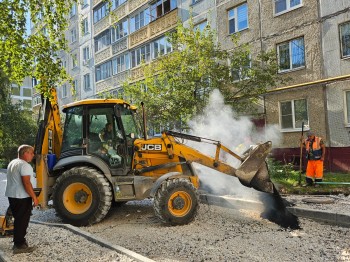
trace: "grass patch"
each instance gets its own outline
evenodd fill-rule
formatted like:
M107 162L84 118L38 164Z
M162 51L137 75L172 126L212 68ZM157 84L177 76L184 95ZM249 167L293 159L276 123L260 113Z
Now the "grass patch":
M293 165L289 164L283 164L279 162L272 159L268 159L269 172L271 179L278 189L281 194L299 194L303 195L322 194L339 194L350 195L350 185L333 184L329 185L325 184L321 185L318 187L302 187L303 184L305 184L305 173L300 173ZM338 173L324 172L323 182L334 182L339 183L346 182L350 182L350 173ZM301 175L301 186L299 183L300 174Z

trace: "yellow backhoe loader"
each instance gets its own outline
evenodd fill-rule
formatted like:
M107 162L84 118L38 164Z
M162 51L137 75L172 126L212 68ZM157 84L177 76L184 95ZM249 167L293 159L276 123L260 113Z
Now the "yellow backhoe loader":
M244 156L237 155L219 142L172 131L164 131L161 137L147 138L144 120L143 135L135 119L136 108L119 99L91 99L74 102L63 107L64 119L63 128L56 97L56 92L53 88L51 99L43 99L42 112L35 147L36 160L35 167L40 206L45 209L48 205L48 201L52 199L54 208L63 221L79 227L96 223L105 217L113 203L122 203L133 200L140 200L151 197L154 199L154 210L157 217L163 222L170 225L182 225L190 222L195 218L199 205L198 190L200 182L192 163L198 163L228 175L237 177L244 186L271 194L277 193L269 177L265 159L272 148L270 142L258 145ZM210 157L180 142L184 139L196 141L208 141L215 145L215 157ZM220 155L222 151L240 160L241 164L237 169L220 160ZM112 125L112 133L107 140L100 139L106 125Z

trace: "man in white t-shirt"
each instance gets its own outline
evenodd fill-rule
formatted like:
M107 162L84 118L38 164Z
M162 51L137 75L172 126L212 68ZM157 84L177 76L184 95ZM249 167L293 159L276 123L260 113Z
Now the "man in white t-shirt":
M36 247L29 247L25 238L25 237L34 203L34 207L38 205L38 200L34 192L31 180L32 175L33 177L33 168L29 163L31 162L34 156L34 147L27 145L21 145L18 149L18 158L11 161L7 168L7 181L5 195L8 197L10 206L14 219L14 231L13 240L14 244L13 249L13 254L26 253L31 253Z

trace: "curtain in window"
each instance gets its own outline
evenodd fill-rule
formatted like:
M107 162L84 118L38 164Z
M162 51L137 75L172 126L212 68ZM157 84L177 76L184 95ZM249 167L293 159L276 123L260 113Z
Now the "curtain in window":
M341 39L342 51L342 55L343 57L348 56L350 56L350 23L346 23L346 24L341 25L340 29L341 33Z
M238 29L239 31L244 29L248 27L248 13L247 4L244 4L240 6L237 8Z
M289 43L285 43L278 46L279 50L279 62L280 70L286 70L290 69L290 56L289 47Z
M287 9L287 0L275 0L275 13L278 13L283 11Z
M281 102L281 125L282 129L293 128L293 123L292 106L292 102L290 101L286 101L288 102Z
M347 92L346 93L346 102L347 110L346 108L347 112L347 123L350 123L350 91L349 91Z
M293 7L301 4L301 0L290 0L290 7Z
M292 61L292 68L296 68L301 67L305 65L304 44L304 40L303 38L299 38L291 41L291 45Z

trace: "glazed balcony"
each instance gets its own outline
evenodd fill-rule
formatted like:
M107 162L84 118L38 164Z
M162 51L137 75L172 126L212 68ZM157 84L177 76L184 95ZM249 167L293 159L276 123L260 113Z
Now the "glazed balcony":
M141 44L151 39L163 34L168 31L176 27L179 18L178 15L178 10L176 9L172 11L152 22L148 25L141 29L131 34L130 35L130 44L129 48L132 48Z
M100 93L103 92L119 87L128 79L129 75L129 71L125 71L120 73L119 73L107 79L103 80L100 81L96 83L96 93Z

